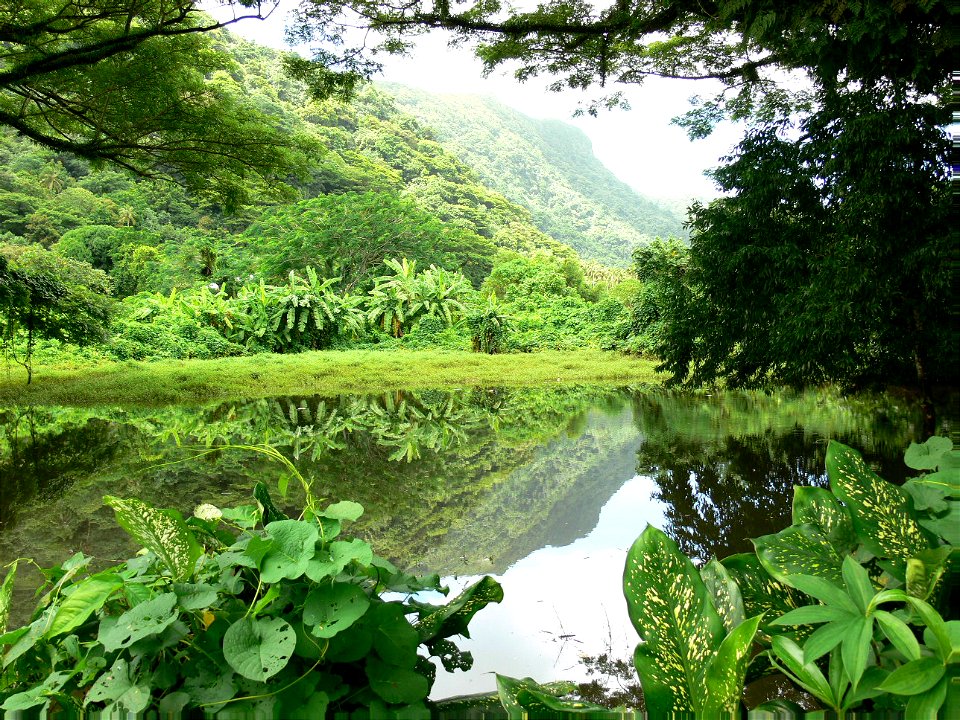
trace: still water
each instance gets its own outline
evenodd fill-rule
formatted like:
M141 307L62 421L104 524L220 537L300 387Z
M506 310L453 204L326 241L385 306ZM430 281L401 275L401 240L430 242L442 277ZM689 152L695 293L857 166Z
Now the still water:
M283 470L257 454L225 446L269 443L292 459L320 498L359 501L367 511L352 531L371 542L378 553L411 570L440 572L454 593L483 574L494 575L504 586L505 600L478 613L462 646L474 652L475 664L471 673L438 674L433 698L495 689L493 671L543 681L586 678L583 655L630 656L635 640L621 593L621 572L628 547L648 523L664 529L690 555L703 560L751 549L749 538L775 532L788 523L793 485L826 484L823 468L827 440L836 439L860 450L881 476L898 482L906 475L901 453L922 428L919 411L907 402L884 396L848 398L824 394L728 394L711 396L639 393L628 389L570 388L401 392L378 396L278 398L198 407L144 408L8 408L0 413L0 565L26 555L51 566L79 550L108 563L128 558L132 546L102 504L102 495L133 496L187 513L202 502L225 506L249 503L252 486L260 479L277 488ZM22 586L15 597L14 624L28 614L31 592ZM284 503L293 510L300 502L293 482ZM948 434L958 419L945 417L940 432Z

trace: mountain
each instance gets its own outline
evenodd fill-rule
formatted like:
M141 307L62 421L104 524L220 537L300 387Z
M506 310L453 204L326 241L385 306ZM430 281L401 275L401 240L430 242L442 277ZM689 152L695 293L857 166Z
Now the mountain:
M675 205L643 197L618 179L593 155L591 143L583 131L557 120L538 120L511 109L490 98L467 95L439 95L394 84L381 85L395 98L398 106L434 132L436 139L476 172L484 183L530 211L539 230L576 249L581 256L617 266L627 265L633 248L657 237L686 237L683 214Z

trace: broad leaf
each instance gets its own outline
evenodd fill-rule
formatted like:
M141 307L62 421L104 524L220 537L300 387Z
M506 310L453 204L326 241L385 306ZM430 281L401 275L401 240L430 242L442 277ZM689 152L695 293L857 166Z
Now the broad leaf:
M315 582L320 582L328 577L336 578L351 562L355 561L362 565L369 565L373 560L373 554L370 545L364 541L357 539L349 541L335 541L330 544L329 549L316 552L307 564L306 575Z
M8 717L14 718L19 717L21 712L47 703L52 695L58 692L63 686L77 671L72 672L54 672L47 676L42 683L26 691L13 694L5 699L0 708L14 714Z
M821 532L817 526L806 524L791 526L776 534L759 537L753 540L757 555L766 570L777 579L789 583L789 577L800 574L819 576L837 584L842 582L842 557L828 537Z
M50 626L44 636L48 639L73 630L83 624L93 613L101 608L109 597L124 584L121 578L111 571L86 578L71 587L70 592L56 609Z
M281 520L272 522L266 525L266 530L272 542L260 562L261 577L264 583L275 583L285 578L294 579L301 577L305 573L308 564L314 555L318 531L314 524L296 520Z
M894 670L879 687L883 691L899 695L917 695L933 688L943 677L946 669L942 661L933 657L925 657L913 660Z
M370 682L370 686L376 694L388 703L401 704L410 704L426 698L429 691L429 685L427 679L422 675L413 670L392 665L383 662L374 657L369 657L366 663L366 674Z
M785 668L790 671L801 686L813 695L831 705L833 704L833 693L827 680L817 666L812 662L805 662L803 650L790 638L783 636L775 636L772 640L772 651L778 660L782 662Z
M287 665L296 645L296 636L292 627L285 621L279 618L243 618L230 625L223 638L223 648L224 658L237 673L252 680L263 682L281 670Z
M330 638L353 624L366 612L370 605L370 601L363 589L356 585L345 583L335 583L312 590L305 600L303 617L304 623L312 627L313 636L323 638Z
M417 628L421 641L425 642L438 637L445 638L457 634L469 637L468 624L476 613L490 603L500 603L504 597L503 590L499 583L491 577L485 576L480 580L464 589L458 596L436 610L425 614L421 613Z
M370 610L371 616L366 622L373 628L372 640L373 646L380 658L390 664L413 669L417 660L417 651L420 641L418 633L407 619L402 605L391 603L379 603Z
M861 455L854 450L832 440L828 447L826 463L833 493L850 509L857 536L868 550L879 557L900 559L904 561L929 548L930 543L912 512L910 495L901 488L884 481L869 469Z
M211 585L203 583L174 583L173 590L177 597L177 601L181 608L189 611L202 609L210 606L216 602L218 595L217 588Z
M909 626L897 617L884 610L878 610L873 614L883 633L900 652L909 660L915 660L920 658L920 649L919 644Z
M851 550L856 544L856 538L852 521L849 512L836 498L833 494L824 488L803 486L795 486L792 508L793 525L815 525L841 555Z
M743 599L744 611L747 616L764 615L767 625L777 618L788 612L808 603L806 596L799 591L771 577L754 553L743 553L724 558L722 563L739 588Z
M0 586L0 636L6 632L8 619L12 601L13 583L17 570L18 562L14 561L7 572L3 582Z
M728 633L737 627L746 619L742 596L739 588L726 569L717 559L711 559L700 571L701 577L708 591Z
M724 638L706 673L704 687L706 696L702 706L703 712L708 713L714 712L735 714L739 708L747 667L751 659L753 643L761 620L760 615L746 620Z
M127 647L140 639L161 633L177 619L178 615L176 608L177 598L176 593L165 593L155 598L142 603L124 613L117 618L105 618L101 621L98 638L108 652Z
M137 499L122 499L106 495L104 502L114 509L118 524L145 548L155 553L176 580L184 580L192 575L197 560L202 553L202 549L182 519L170 511L161 511Z
M854 689L856 689L866 668L871 649L871 643L873 631L873 618L862 617L852 622L844 635L841 645L841 651L844 667Z
M940 466L942 456L952 450L953 444L950 438L933 436L926 440L923 444L911 443L904 455L904 463L909 467L916 470L932 470Z
M634 658L646 699L648 712L655 716L677 711L697 710L702 700L702 679L724 635L722 622L709 597L705 586L692 562L679 550L675 542L658 529L648 526L629 550L624 575L624 592L631 620L643 642L637 647Z
M146 709L150 702L151 695L149 686L137 684L132 671L125 658L118 658L109 671L101 675L89 690L84 700L84 705L94 702L101 702L108 703L108 708L115 704L120 706L128 713L139 713Z
M320 514L325 517L330 519L342 521L356 521L363 514L364 510L363 506L358 503L350 501L341 501L327 506Z

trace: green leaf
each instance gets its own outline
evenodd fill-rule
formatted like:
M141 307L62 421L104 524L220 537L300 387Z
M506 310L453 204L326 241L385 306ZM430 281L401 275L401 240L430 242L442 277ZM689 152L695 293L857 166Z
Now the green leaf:
M314 524L297 520L281 520L268 523L265 528L272 542L260 562L261 578L265 583L275 583L285 578L294 579L302 577L315 553L315 544L318 538L318 530Z
M188 611L203 609L211 606L216 602L218 595L217 587L204 583L173 583L173 590L177 597L177 601L181 608Z
M648 526L628 551L623 586L631 621L643 641L636 649L634 659L646 698L648 712L654 717L676 711L698 710L702 699L702 679L724 636L722 622L709 597L705 586L693 564L661 530Z
M370 601L363 589L356 585L345 583L336 583L318 588L309 593L304 603L303 617L305 624L312 626L312 635L322 638L330 638L351 625L364 615L370 605Z
M898 695L917 695L931 689L943 678L946 669L943 662L939 659L934 657L923 657L911 661L892 671L886 679L879 687L883 691Z
M793 625L812 624L850 619L852 615L844 609L823 605L812 605L796 609L771 622L770 625Z
M911 597L906 597L907 602L918 613L935 640L936 648L939 657L946 663L949 659L951 654L952 640L949 627L942 617L934 608L924 601Z
M16 639L11 643L9 648L3 655L3 667L6 668L20 657L33 648L43 635L50 617L49 610L27 627L18 629L6 634L5 638Z
M380 603L371 609L365 621L373 628L372 642L374 648L381 659L390 664L402 667L413 668L417 660L417 649L421 640L416 630L406 618L403 606L395 603Z
M942 538L951 545L956 547L960 547L960 502L954 500L948 502L948 512L943 516L919 521L920 525L932 533Z
M784 581L795 588L824 603L858 616L863 613L846 593L829 580L815 576L798 574L785 577Z
M388 703L401 704L410 704L426 698L429 691L429 685L426 678L413 670L399 667L382 662L375 657L368 657L366 664L366 675L370 682L371 689L380 697Z
M125 500L107 495L103 501L114 509L118 524L145 548L155 553L160 560L167 568L175 580L184 580L192 575L196 562L202 553L202 549L191 532L180 517L168 511L160 511L135 498Z
M776 534L759 537L753 540L757 555L766 570L777 579L789 583L788 576L801 574L819 576L837 584L842 582L842 557L828 538L814 525L807 524L798 526L791 526Z
M848 594L855 602L861 613L866 613L876 592L865 569L849 555L844 558L842 570L844 583Z
M316 552L307 564L306 573L309 578L315 582L319 582L328 577L337 577L351 562L355 561L362 565L369 565L373 560L373 553L369 544L359 539L354 539L350 541L335 541L329 545L329 550Z
M783 662L786 669L790 671L801 686L816 697L831 706L835 705L832 689L820 670L813 662L804 662L804 651L790 638L783 636L774 636L771 645L771 649L777 659Z
M808 637L803 646L803 663L812 663L839 645L851 627L861 618L857 616L849 615L844 619L832 622L819 628Z
M320 514L325 517L330 519L342 521L355 521L361 517L364 511L363 506L358 503L350 501L341 501L327 506Z
M3 583L0 587L0 635L6 634L8 619L12 601L13 582L17 572L18 561L14 561L11 565L5 576Z
M224 658L237 673L251 680L263 682L280 671L287 665L296 645L296 635L292 627L281 618L251 618L247 617L234 622L227 630L223 638L223 650Z
M874 615L883 633L900 652L909 660L917 660L920 656L919 644L911 629L900 619L888 612L881 610L877 610Z
M753 643L762 617L758 616L744 621L725 637L707 670L705 677L704 690L706 695L702 707L703 713L727 713L734 714L739 709L747 667L751 659Z
M809 524L818 528L823 535L827 538L839 554L843 555L851 550L856 544L856 538L852 521L849 512L829 490L817 487L795 486L792 508L793 525Z
M911 697L907 705L904 716L905 720L938 720L939 710L947 698L948 688L948 678L944 677L932 688L926 692Z
M127 647L140 639L161 633L177 619L178 613L176 609L177 599L176 593L163 593L152 600L141 603L116 618L109 617L102 620L98 634L98 640L108 652Z
M946 570L953 547L943 547L935 550L930 550L920 553L917 557L908 559L906 566L906 593L926 601L932 593Z
M745 614L750 616L763 614L767 619L766 624L788 612L807 603L807 598L803 593L771 577L754 553L743 553L730 556L722 560L722 564L739 587L743 601Z
M288 519L286 515L274 505L267 486L263 482L259 482L255 485L253 494L261 513L261 522L265 526L275 521L280 521Z
M72 672L53 672L45 678L43 682L23 692L13 694L5 699L0 708L15 714L11 717L19 717L19 713L34 707L46 704L52 695L56 694L77 671Z
M855 691L865 670L870 652L873 629L873 617L869 618L859 618L850 624L844 635L841 645L841 651L844 667Z
M417 631L422 642L426 642L435 638L445 638L457 634L469 637L468 624L477 612L491 603L500 603L504 596L502 586L491 577L485 576L465 589L447 604L427 613L421 613L417 627Z
M116 660L110 670L102 674L88 691L84 700L85 706L92 702L101 702L119 705L127 712L136 714L142 712L149 705L151 695L149 686L136 684L133 670L128 664L126 659L121 657Z
M945 437L931 436L922 445L911 442L904 456L904 463L909 467L916 470L931 470L939 467L941 458L944 454L952 450L953 444L950 438Z
M859 453L854 450L832 440L828 447L826 463L832 489L837 497L850 509L857 536L868 550L879 557L907 560L930 547L930 543L917 521L911 508L911 500L908 493L895 485L885 482L869 469Z
M50 626L43 636L48 639L69 632L83 624L92 613L100 609L111 595L123 585L121 578L113 572L106 572L86 578L70 588L70 592L56 609Z
M743 601L739 587L725 567L715 558L709 561L700 571L701 577L723 622L725 628L728 633L740 625L746 618Z

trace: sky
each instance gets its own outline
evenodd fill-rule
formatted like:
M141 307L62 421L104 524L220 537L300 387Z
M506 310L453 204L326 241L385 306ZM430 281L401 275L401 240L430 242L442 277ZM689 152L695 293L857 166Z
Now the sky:
M578 91L548 92L549 78L535 78L521 84L511 76L509 70L499 70L487 78L483 78L481 62L466 48L449 48L442 33L432 33L419 39L415 49L409 57L383 56L384 73L376 79L400 83L437 93L486 95L532 117L562 120L579 128L590 138L596 157L620 179L645 196L663 199L711 198L718 194L713 182L704 176L704 171L716 166L738 141L741 129L729 124L722 124L709 139L690 141L682 129L670 124L670 120L688 109L690 95L710 96L714 88L703 81L666 80L650 77L643 86L619 86L606 89L623 91L631 107L627 110L601 111L598 117L572 117L579 104L591 97ZM244 21L231 26L232 31L246 38L271 47L289 49L284 42L285 11L282 5L267 21Z

